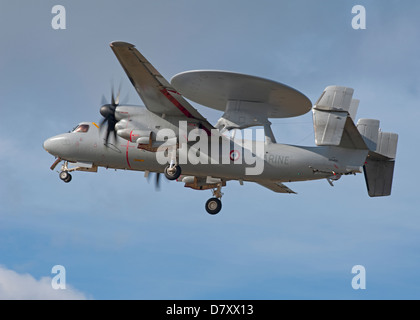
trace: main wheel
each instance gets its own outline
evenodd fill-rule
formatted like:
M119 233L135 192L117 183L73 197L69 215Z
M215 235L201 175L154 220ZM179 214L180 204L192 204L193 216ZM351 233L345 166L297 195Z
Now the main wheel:
M164 169L164 173L165 177L169 180L174 180L178 179L181 174L181 169L179 165L173 166L175 167L170 168L169 165Z
M219 213L222 207L222 205L221 201L217 198L210 198L206 203L205 207L207 212L212 215Z
M68 172L64 171L60 172L59 176L61 180L66 181L70 175Z

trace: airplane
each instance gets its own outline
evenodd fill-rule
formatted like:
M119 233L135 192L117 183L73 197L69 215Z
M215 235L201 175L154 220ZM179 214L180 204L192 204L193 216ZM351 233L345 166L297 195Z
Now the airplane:
M228 181L255 182L277 193L295 194L285 183L325 179L332 185L343 176L364 173L369 197L390 196L399 134L381 131L379 119L360 119L354 124L359 101L353 98L354 89L341 86L328 86L314 105L305 95L293 88L275 81L249 75L225 71L209 70L196 70L176 74L169 83L142 54L130 43L115 41L110 46L144 104L140 106L120 104L120 89L115 96L113 88L110 103L105 103L99 108L103 119L100 124L93 122L81 122L73 131L48 138L43 145L44 149L56 158L51 170L63 161L59 175L60 179L66 183L71 182L73 171L97 172L98 167L139 171L143 171L148 179L150 173L156 173L157 187L162 172L168 180L175 180L194 190L211 190L212 196L206 203L205 208L208 213L214 215L221 211L222 188ZM284 118L300 116L312 110L316 146L298 146L277 143L268 118ZM216 124L212 125L187 100L224 112ZM253 135L261 137L257 142Z

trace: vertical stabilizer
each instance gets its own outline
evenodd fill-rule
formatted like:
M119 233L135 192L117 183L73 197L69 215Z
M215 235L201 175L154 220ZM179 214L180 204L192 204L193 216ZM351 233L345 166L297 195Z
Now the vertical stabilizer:
M358 129L370 151L366 160L364 167L364 171L367 188L369 196L373 197L384 196L389 196L391 193L396 154L398 141L398 133L382 132L379 128L380 123L379 120L371 119L360 119L357 124Z
M391 194L392 185L395 161L391 161L373 160L368 158L364 167L364 172L367 189L370 197L387 196Z

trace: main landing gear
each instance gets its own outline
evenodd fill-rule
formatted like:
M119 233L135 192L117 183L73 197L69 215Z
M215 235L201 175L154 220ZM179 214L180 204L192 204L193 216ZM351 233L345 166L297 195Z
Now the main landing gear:
M217 187L217 188L212 190L213 196L213 197L208 200L205 205L206 210L209 214L214 215L218 214L222 208L221 198L223 194L221 191L222 185L222 183L219 183Z
M169 165L164 169L164 173L165 177L169 180L175 180L179 178L181 174L181 167L176 163L178 163L177 158L177 150L178 149L174 148L168 152L170 152L170 157L171 159Z
M211 189L209 188L216 187L212 189L213 197L208 200L205 205L205 209L209 214L214 215L218 214L222 208L221 197L224 195L221 191L222 186L227 184L219 179L220 182L215 183L210 185L205 189ZM164 169L164 173L165 177L169 180L174 180L178 179L181 175L181 169L179 165L177 165L175 161L171 161L171 163ZM187 185L187 181L185 185L194 189L202 190L202 187L192 186ZM197 183L197 181L194 182Z
M173 166L169 165L164 169L164 173L165 177L169 180L175 180L179 178L181 174L181 167L178 165L171 164Z

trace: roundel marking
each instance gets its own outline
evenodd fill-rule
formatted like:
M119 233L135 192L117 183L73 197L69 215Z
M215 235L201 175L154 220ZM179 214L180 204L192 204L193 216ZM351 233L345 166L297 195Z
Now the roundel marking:
M240 152L237 150L231 150L230 153L230 160L233 161L237 161L240 157Z

